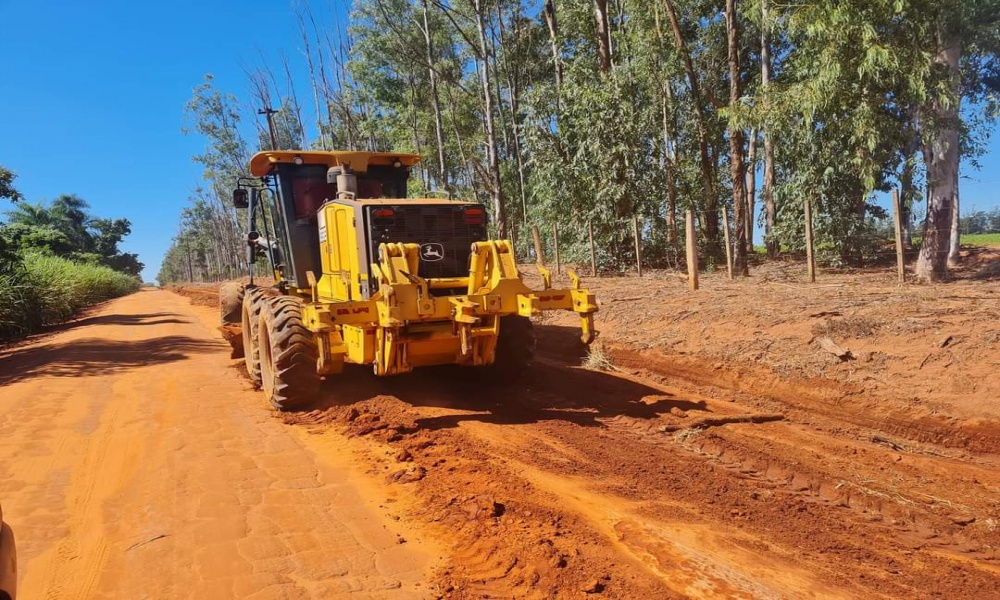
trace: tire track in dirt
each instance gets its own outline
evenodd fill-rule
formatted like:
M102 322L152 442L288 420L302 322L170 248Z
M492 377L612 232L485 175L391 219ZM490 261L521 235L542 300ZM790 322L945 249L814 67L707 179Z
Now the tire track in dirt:
M437 581L454 596L560 594L598 587L611 597L869 597L988 596L997 585L996 535L986 526L970 537L952 512L935 513L957 494L978 488L979 509L996 514L987 496L988 484L963 480L993 473L979 464L953 470L954 480L936 483L941 505L905 510L886 498L875 502L838 484L843 481L831 472L856 459L866 474L893 463L890 450L871 443L859 457L843 447L863 444L789 422L753 423L754 409L635 380L559 366L550 353L526 384L486 391L463 384L455 373L427 373L397 380L361 383L344 378L328 390L342 402L312 413L286 417L286 421L321 431L330 426L368 440L373 472L394 476L417 500L402 516L415 521L450 523L459 550ZM500 504L503 512L462 524L462 509L485 495L485 505ZM572 557L557 572L530 569L544 557L545 540L553 541L559 555ZM928 464L910 466L915 472L948 478L944 457L919 457ZM872 492L891 482L885 473L868 483Z
M779 401L789 410L800 410L804 414L838 422L843 426L851 426L870 432L883 432L917 442L934 444L949 448L961 448L980 453L1000 453L1000 428L995 424L972 421L959 422L954 419L919 417L887 400L866 396L860 387L818 378L805 381L786 381L764 369L741 366L706 365L704 360L681 356L668 356L652 351L637 352L625 346L608 346L616 365L630 370L648 373L651 379L679 380L702 387L713 387L750 395L763 396L772 401Z
M939 446L890 439L878 426L892 410L853 423L836 415L835 389L784 398L780 381L739 374L720 377L717 367L699 373L684 361L668 370L642 353L618 365L648 378L623 377L570 368L581 359L565 328L541 326L539 363L526 381L491 389L454 370L431 371L380 381L350 370L325 385L327 400L314 411L285 416L301 438L319 440L328 449L343 445L384 487L384 507L395 518L451 541L454 552L435 574L436 589L448 597L544 597L599 593L612 598L679 597L859 597L863 598L988 597L999 587L996 456L971 451L989 445L989 437L910 437L945 443ZM671 386L651 383L670 375Z
M46 598L90 597L102 572L108 553L106 538L97 514L102 504L116 493L134 470L139 459L134 452L135 447L130 444L133 440L126 437L119 427L121 407L116 407L108 411L97 431L87 437L78 451L82 456L69 487L77 491L69 495L68 536L61 540L56 548L49 580L43 594Z

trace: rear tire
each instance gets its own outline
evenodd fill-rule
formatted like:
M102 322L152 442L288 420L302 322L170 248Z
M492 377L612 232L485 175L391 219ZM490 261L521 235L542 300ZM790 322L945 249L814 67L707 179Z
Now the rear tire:
M219 298L220 314L222 325L236 325L240 324L242 311L243 301L245 294L245 288L243 284L229 282L224 284L220 287L219 294Z
M533 361L536 342L531 319L517 315L501 316L499 339L496 346L494 363L484 368L485 374L494 381L509 383L525 374L530 368Z
M244 352L244 361L248 375L255 387L259 388L261 384L261 373L258 337L258 323L264 298L262 289L255 286L247 286L242 304L242 332Z
M258 323L258 339L262 388L274 408L282 411L299 409L307 406L315 400L319 391L320 377L317 371L318 350L313 333L306 328L302 320L302 300L291 295L264 299Z

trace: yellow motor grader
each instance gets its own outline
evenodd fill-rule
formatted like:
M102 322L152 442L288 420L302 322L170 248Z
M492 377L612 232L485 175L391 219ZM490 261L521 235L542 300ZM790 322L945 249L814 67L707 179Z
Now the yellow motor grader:
M234 206L247 209L248 266L265 257L275 279L273 287L256 284L251 271L249 285L227 284L219 291L223 325L241 327L244 357L248 374L277 409L296 409L313 401L322 377L340 373L345 363L370 365L379 377L406 373L417 367L454 364L491 370L504 377L515 376L531 364L535 344L530 317L544 310L571 310L581 317L583 344L594 340L593 315L598 309L594 295L581 287L578 276L570 270L571 288L552 290L550 274L540 265L544 290L532 290L522 282L511 241L489 239L485 206L443 197L406 198L409 169L420 160L416 155L366 152L270 151L253 155L248 168L253 177L241 179L233 195Z

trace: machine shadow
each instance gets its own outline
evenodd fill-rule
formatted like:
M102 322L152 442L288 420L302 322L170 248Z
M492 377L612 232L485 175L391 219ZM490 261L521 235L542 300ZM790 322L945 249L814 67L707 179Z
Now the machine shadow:
M27 348L16 348L0 353L0 386L37 376L80 377L110 374L145 366L161 364L182 360L196 354L218 352L228 347L224 342L203 340L174 335L133 341L121 341L96 338L85 338L60 344L45 344Z
M45 330L48 332L66 330L96 325L120 325L124 326L143 325L176 324L187 324L192 322L182 318L176 313L159 312L154 313L123 315L107 315L88 317L53 326Z
M579 340L579 332L576 328L536 324L537 347L535 364L524 375L513 381L492 381L476 369L451 366L419 369L410 374L379 379L365 370L352 370L328 379L324 384L323 399L315 406L320 409L338 405L347 405L380 396L391 396L413 406L449 409L455 412L438 416L421 417L416 420L416 430L452 429L465 420L499 424L524 424L558 420L591 427L604 427L602 420L622 416L637 419L653 419L674 409L711 413L703 400L695 401L676 397L662 390L610 373L579 368L585 350Z
M95 312L101 305L85 310L84 315L69 321L43 326L38 332L24 338L0 345L0 353L61 332L96 325L119 325L123 326L142 325L178 324L187 324L192 323L176 313L164 312L122 315L118 314L87 316L87 312Z

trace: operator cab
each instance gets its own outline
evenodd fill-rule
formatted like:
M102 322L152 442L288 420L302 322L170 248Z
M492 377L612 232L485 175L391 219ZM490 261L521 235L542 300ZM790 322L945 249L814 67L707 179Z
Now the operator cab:
M307 272L311 271L318 276L321 272L320 243L316 214L324 203L342 196L354 198L378 198L382 197L405 198L410 166L419 162L419 156L402 154L358 152L269 151L255 154L250 163L251 174L263 180L273 199L273 227L284 258L276 268L293 288L308 288ZM330 181L327 174L333 167L355 174L357 182L356 189L350 194L340 194L335 180ZM264 209L264 219L268 218L268 209ZM254 222L250 230L257 228Z
M337 198L340 191L348 192L351 199L397 198L406 198L408 171L405 167L398 167L379 165L369 165L366 171L358 173L348 165L329 167L325 164L289 164L285 163L276 165L275 170L279 180L288 180L288 192L295 209L294 213L297 219L308 219L315 221L318 210L325 202ZM354 176L354 185L342 190L334 177L331 181L330 173L331 168Z
M420 160L418 155L364 152L275 151L258 153L251 159L250 172L265 182L274 199L274 228L286 259L281 267L276 267L292 287L303 289L310 287L306 273L311 272L318 278L324 273L323 245L332 246L327 241L327 225L323 220L323 207L330 202L351 207L353 226L357 231L357 262L350 267L357 281L349 286L348 296L367 298L377 290L377 282L369 271L370 264L379 262L378 249L381 244L393 242L421 244L420 275L440 279L467 276L472 242L487 240L486 212L482 205L436 198L407 199L408 169ZM339 273L346 267L347 255L336 260ZM337 252L343 255L346 248L338 248Z

